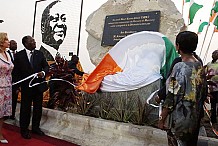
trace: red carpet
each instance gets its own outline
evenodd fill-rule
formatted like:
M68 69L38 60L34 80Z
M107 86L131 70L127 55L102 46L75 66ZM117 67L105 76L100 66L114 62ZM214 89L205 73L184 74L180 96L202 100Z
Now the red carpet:
M78 146L78 145L61 140L47 136L40 136L33 134L31 134L32 138L29 140L23 139L20 134L20 128L12 125L6 124L4 122L3 127L3 136L10 142L7 144L1 144L0 142L0 146Z

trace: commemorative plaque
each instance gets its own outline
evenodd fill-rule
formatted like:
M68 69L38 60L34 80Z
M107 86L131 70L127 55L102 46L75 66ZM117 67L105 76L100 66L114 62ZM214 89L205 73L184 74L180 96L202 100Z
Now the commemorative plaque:
M106 16L105 21L104 28L101 45L104 46L111 46L115 45L118 41L130 34L142 31L154 31L158 32L159 31L160 19L160 11L151 11L149 12L131 13L127 14L111 15Z

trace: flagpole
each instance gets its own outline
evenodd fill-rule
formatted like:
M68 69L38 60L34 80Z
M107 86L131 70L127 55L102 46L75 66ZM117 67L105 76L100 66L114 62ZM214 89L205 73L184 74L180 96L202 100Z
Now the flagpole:
M182 16L185 17L183 16L184 10L184 2L185 4L184 0L183 0L182 11Z
M207 34L210 24L211 23L208 23L206 31L204 37L201 49L200 53L200 57L203 49L203 48L206 38Z
M210 20L211 16L209 19L207 28L205 33L204 38L201 49L200 53L200 57L201 55L205 41L207 35L208 29L210 26ZM215 4L215 1L217 0L214 0L212 8Z
M206 58L210 47L210 43L211 44L214 33L214 31L213 31L210 41L208 45L207 51L206 51L203 61L205 64Z
M190 16L190 9L193 3L193 0L190 0L189 3L188 16L188 23L187 23L189 27L191 21Z
M77 51L77 56L79 56L80 40L81 34L81 28L82 20L82 16L83 12L82 14L83 10L83 0L81 0L81 5L80 18L79 27L78 38Z

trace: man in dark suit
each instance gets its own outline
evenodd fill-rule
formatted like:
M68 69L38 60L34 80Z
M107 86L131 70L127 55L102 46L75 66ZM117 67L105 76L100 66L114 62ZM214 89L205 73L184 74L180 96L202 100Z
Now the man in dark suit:
M28 128L30 123L31 111L31 105L33 104L32 128L32 133L34 133L40 135L44 135L44 132L41 131L39 127L42 114L42 112L43 92L47 90L47 84L45 83L33 87L29 87L29 83L31 79L30 79L21 83L21 99L20 120L21 136L26 139L30 139L31 137L30 132ZM35 83L39 83L45 81L45 74L48 72L49 68L48 64L42 52L38 50L35 50L36 46L36 43L34 39L30 36L26 36L22 38L22 43L24 46L26 48L20 51L15 55L14 64L14 73L17 74L16 82L27 77L35 73L37 73L37 78L32 81Z
M10 119L15 120L15 115L17 102L19 90L19 86L17 85L13 86L12 87L12 116L11 114ZM14 63L14 57L16 53L17 49L17 42L14 40L10 40L10 46L8 52L10 56L13 63ZM12 80L13 82L16 77L16 73L15 75L13 71L12 72Z
M14 62L14 55L16 54L17 50L17 42L14 40L10 40L10 46L8 52L11 58L12 62Z

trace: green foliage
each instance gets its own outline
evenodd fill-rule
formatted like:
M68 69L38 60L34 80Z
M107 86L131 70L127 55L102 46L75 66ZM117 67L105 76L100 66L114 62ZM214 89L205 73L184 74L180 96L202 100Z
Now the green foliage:
M91 108L93 108L96 104L97 106L98 100L97 98L93 98L93 97L87 94L86 95L88 96L84 96L84 94L81 94L81 96L77 98L77 106L76 104L77 109L77 113L83 115L87 115L91 112Z
M116 102L114 106L114 107L111 108L109 114L108 113L108 118L116 121L124 122L128 122L130 121L132 116L133 116L133 112L135 105L136 102L135 101L133 97L128 98L126 95L126 97L122 97L123 96L119 97L114 97L115 100L116 98Z
M81 92L73 95L76 95L76 102L71 102L69 107L72 107L67 111L70 112L75 113L83 115L111 120L128 123L131 123L139 125L150 125L154 126L156 124L157 116L157 111L151 106L147 104L146 103L147 96L151 94L158 87L159 83L158 81L156 84L153 84L148 87L145 88L132 91L116 92L98 92L94 94L88 94L90 93Z
M118 94L110 93L84 94L82 98L79 98L78 105L79 105L77 110L79 114L103 118L104 119L112 120L122 122L131 123L139 125L144 125L150 123L151 123L150 119L148 118L151 113L154 110L149 105L145 104L145 101L138 96L136 97L132 96L128 96L127 92L122 92ZM119 95L119 97L115 97L114 95Z

